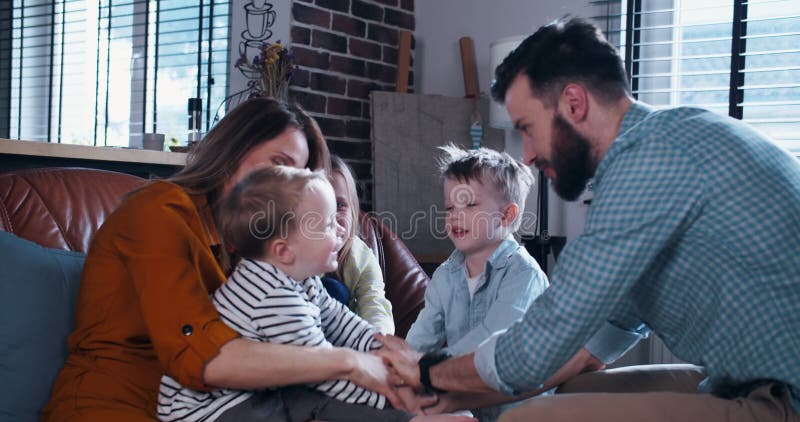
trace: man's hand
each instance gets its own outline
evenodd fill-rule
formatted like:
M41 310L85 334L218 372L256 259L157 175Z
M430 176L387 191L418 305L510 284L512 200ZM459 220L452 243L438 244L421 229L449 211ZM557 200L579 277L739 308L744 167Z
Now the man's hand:
M437 403L438 399L436 395L424 395L416 393L411 387L398 387L397 392L400 399L403 403L403 408L407 411L416 415L424 415L424 409L434 405Z
M452 412L458 410L454 403L451 399L451 393L443 393L435 396L437 400L429 405L422 408L423 412L427 415L431 415L447 413Z
M388 361L397 375L404 380L406 385L417 391L421 390L422 388L419 378L419 367L418 362L422 355L409 346L404 340L398 337L378 334L375 338L385 346L374 352Z

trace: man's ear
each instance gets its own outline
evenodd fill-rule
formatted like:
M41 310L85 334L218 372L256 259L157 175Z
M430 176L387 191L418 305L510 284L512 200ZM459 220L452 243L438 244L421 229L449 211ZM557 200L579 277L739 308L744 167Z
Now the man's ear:
M569 83L564 88L559 98L558 107L561 114L570 124L577 125L583 122L588 118L589 106L589 92L583 85L575 83Z
M519 214L519 206L513 202L506 205L503 209L502 224L507 227L512 225L518 216Z
M269 249L269 255L273 257L279 261L283 265L293 265L296 257L294 252L291 246L287 240L282 238L274 239L270 244Z

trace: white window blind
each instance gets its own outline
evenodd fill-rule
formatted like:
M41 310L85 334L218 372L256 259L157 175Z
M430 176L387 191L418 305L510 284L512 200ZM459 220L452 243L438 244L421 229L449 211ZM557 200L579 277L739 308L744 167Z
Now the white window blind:
M743 120L752 124L800 156L800 0L771 1L765 0L749 0L742 6L747 8L744 23L746 27L746 34L742 37L747 46L743 50L744 70L744 94L740 104L743 110Z
M609 28L611 42L617 41L625 58L634 94L638 99L657 107L692 105L704 107L745 121L768 135L778 143L800 156L800 0L613 0L591 2L596 7L607 7L607 13L599 15L596 20Z
M187 127L187 103L190 96L203 98L205 125L210 108L218 106L225 99L228 65L229 0L12 0L0 4L0 137L88 145L126 146L140 141L142 132L157 132L185 143Z

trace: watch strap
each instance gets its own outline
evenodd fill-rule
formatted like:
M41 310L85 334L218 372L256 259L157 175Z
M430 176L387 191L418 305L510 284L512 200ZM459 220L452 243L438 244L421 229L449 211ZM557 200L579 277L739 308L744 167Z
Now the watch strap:
M420 382L427 392L445 393L446 391L433 386L430 377L430 368L444 361L451 357L450 354L442 350L432 352L428 352L421 357L418 363L420 371Z

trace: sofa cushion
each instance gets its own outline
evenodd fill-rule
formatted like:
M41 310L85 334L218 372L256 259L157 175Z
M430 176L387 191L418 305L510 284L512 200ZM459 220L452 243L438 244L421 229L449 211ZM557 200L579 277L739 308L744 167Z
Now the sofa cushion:
M46 168L42 169L28 169L0 174L0 230L7 231L46 247L83 252L87 252L92 236L119 203L124 195L143 185L145 180L131 175L107 171L76 168Z
M9 233L0 231L0 332L0 421L31 422L38 420L39 411L48 399L52 384L67 355L66 339L72 328L75 304L85 255L81 253L45 248Z

